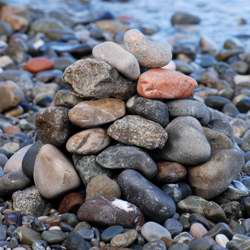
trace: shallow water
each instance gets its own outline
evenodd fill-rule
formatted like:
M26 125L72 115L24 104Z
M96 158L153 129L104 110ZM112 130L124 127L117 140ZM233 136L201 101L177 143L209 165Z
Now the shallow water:
M123 3L98 0L91 0L91 6L95 11L106 10L111 11L116 16L128 16L140 23L148 25L159 26L160 31L156 36L157 39L164 39L174 33L174 30L171 26L169 21L172 14L177 10L184 10L199 16L202 20L202 23L198 26L192 32L205 35L220 44L228 37L239 36L250 44L250 0L194 0L190 1L184 0L132 0L127 3ZM65 7L75 9L74 11L81 10L78 8L80 0L6 0L8 3L13 2L21 4L29 4L38 8L49 10L61 8ZM239 25L240 18L244 18L248 23L245 25Z

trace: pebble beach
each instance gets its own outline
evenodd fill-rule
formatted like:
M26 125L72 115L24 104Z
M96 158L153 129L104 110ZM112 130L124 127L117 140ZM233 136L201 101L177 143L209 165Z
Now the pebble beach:
M150 3L145 0L114 0L37 1L4 1L0 2L0 250L10 249L21 250L238 250L250 250L250 52L248 6L245 0L224 5L207 3L198 0L189 5L183 1ZM210 9L219 14L214 20L205 12ZM164 14L172 3L175 7L171 12ZM243 10L240 15L236 6ZM214 24L221 19L221 24Z

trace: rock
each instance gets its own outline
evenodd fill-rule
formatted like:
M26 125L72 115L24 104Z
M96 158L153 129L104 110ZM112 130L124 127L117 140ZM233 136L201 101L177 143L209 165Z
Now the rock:
M231 239L233 235L233 233L230 227L225 223L218 223L211 229L210 229L207 235L212 238L219 234L223 234L229 238Z
M209 199L215 197L225 191L230 184L232 180L236 178L239 173L244 165L244 158L243 154L239 151L235 149L226 149L224 150L220 150L214 153L209 161L203 164L194 167L189 170L189 181L194 190L196 194L202 197Z
M138 78L140 74L140 69L139 65L135 56L124 49L119 45L113 42L106 41L94 47L92 51L93 55L95 58L103 60L112 66L116 69L126 77L133 80L139 79Z
M215 240L218 244L219 245L222 247L226 248L227 244L229 241L229 239L223 234L217 234L215 238Z
M169 137L167 142L165 146L161 151L161 157L166 160L177 162L181 164L188 165L195 165L200 163L205 162L210 159L211 153L211 149L209 144L203 132L203 130L198 120L194 118L189 116L183 117L178 117L173 120L166 128ZM192 144L189 142L192 141Z
M37 188L43 197L50 199L58 196L65 192L75 188L80 185L80 180L71 163L57 148L49 144L45 144L47 145L42 146L36 158L34 169L34 181Z
M36 216L42 216L46 206L45 202L38 191L34 186L32 186L21 191L17 191L13 193L12 197L13 203L13 208L17 211L21 211L22 213L29 214Z
M191 14L183 11L178 11L174 13L174 14L171 18L171 24L174 25L196 25L200 23L201 21L201 19L197 16Z
M143 246L142 250L153 250L151 249L158 250L165 250L167 249L165 245L164 241L160 240L155 240L157 241L153 241L149 242Z
M74 232L70 232L64 243L65 247L70 250L89 250L90 248L90 244L81 237L78 233Z
M66 144L66 148L68 152L77 154L82 155L94 154L99 152L109 145L110 141L109 137L107 135L105 130L101 128L94 128L92 129L88 129L81 132L75 134L71 137L68 140Z
M122 226L118 225L113 225L115 226L111 226L104 230L101 235L101 239L106 242L108 242L117 235L121 234L122 232L123 234L124 228Z
M96 176L105 174L109 176L112 174L110 170L103 168L96 162L96 156L92 155L88 156L83 156L73 155L73 157L74 165L82 181L86 186L92 178Z
M30 182L29 178L24 175L22 171L14 171L16 172L11 172L7 173L2 176L0 176L0 196L4 196L9 195L18 190L24 189L26 187L30 184Z
M193 237L196 238L200 238L204 237L207 233L208 232L206 228L200 223L193 223L190 228L190 232Z
M88 184L86 190L86 199L90 199L95 198L99 196L102 196L108 199L113 198L120 198L121 194L120 188L116 181L112 180L112 179L105 175L98 175L100 176L93 177Z
M153 99L175 99L188 97L192 95L193 91L196 87L197 83L194 79L179 72L163 69L152 69L145 72L140 76L138 81L137 90L138 94L146 98Z
M8 160L4 166L4 172L7 173L19 171L22 171L22 162L25 155L29 149L30 149L31 145L27 145L15 152Z
M95 236L94 231L92 229L82 228L84 227L77 229L76 232L82 236L80 237L82 237L86 240L92 240Z
M0 166L5 166L6 162L7 164L8 159L6 155L1 153L0 154Z
M123 101L118 99L111 98L107 98L105 99L96 100L88 101L84 101L79 103L71 109L70 110L68 115L71 122L76 125L80 127L85 128L101 125L112 122L125 115L125 105Z
M169 196L153 184L146 179L140 174L134 170L124 170L118 177L118 183L121 189L123 195L126 199L139 207L145 215L154 220L159 221L163 221L172 216L175 212L175 204L170 196Z
M179 163L171 162L163 161L165 162L160 162L156 165L158 165L158 172L156 177L158 181L165 183L173 183L178 182L182 180L186 177L187 173L187 171L185 167Z
M136 147L132 146L114 145L116 146L111 146L106 149L99 154L96 158L96 162L102 166L103 167L109 169L130 169L128 168L134 169L139 171L148 178L150 178L154 177L157 171L157 167L155 163L147 153Z
M182 244L185 243L185 244L189 244L193 239L192 235L191 235L187 232L183 232L181 233L174 238L174 242Z
M249 237L245 235L239 234L235 234L230 242L228 242L227 247L227 248L231 250L235 249L240 250L247 250L249 249L250 237Z
M0 81L0 112L2 112L14 107L16 107L21 101L24 97L24 94L21 88L15 83L11 81Z
M111 241L111 246L116 247L129 247L137 238L138 234L136 230L135 229L131 229L121 234L116 235Z
M170 246L169 250L189 250L189 246L185 244L181 243L176 243L178 244L174 244Z
M182 211L201 214L214 221L224 221L226 220L226 216L222 208L216 203L212 201L209 202L201 197L192 195L193 196L189 196L183 200L178 203L178 206Z
M136 89L136 85L135 83L124 78L110 65L103 61L95 59L87 58L89 59L83 59L78 61L66 68L64 75L64 80L72 85L73 89L82 97L87 98L99 98L114 97L123 99L127 99L135 93Z
M207 250L211 249L212 245L213 247L214 242L211 238L205 237L207 238L203 237L205 238L195 239L192 241L191 242L189 246L190 250Z
M128 115L123 118L116 121L108 128L108 135L114 139L120 142L131 145L142 147L147 149L151 149L162 148L165 144L167 140L167 134L163 128L159 124L136 115Z
M22 169L25 175L31 179L33 179L34 168L36 157L39 151L42 146L42 144L39 140L32 145L31 146L29 145L27 150L21 162L22 164Z
M210 120L210 113L206 105L198 101L190 99L185 99L181 100L177 100L169 101L167 103L168 110L171 117L187 116L191 116L197 119L203 124L208 124Z
M149 242L157 240L166 239L171 239L171 235L169 231L165 228L159 224L154 222L151 222L151 221L144 224L141 229L141 233L144 238Z
M57 244L63 242L66 237L64 233L60 230L51 230L47 231L44 231L41 235L42 239L43 239L49 243L50 244Z
M78 104L78 103L82 101L82 100L75 92L68 90L66 90L62 89L57 91L54 97L54 102L56 106L62 106L67 108L71 108Z
M192 191L190 187L187 183L183 182L175 184L167 184L162 187L162 190L172 197L176 203L184 199L192 194Z
M243 137L242 136L243 141L242 142L241 149L245 151L250 151L250 130L247 130Z
M24 67L24 69L32 73L36 73L47 70L52 69L54 66L54 62L49 59L45 57L35 57L37 58L32 58L27 61Z
M153 121L158 123L164 127L168 124L169 120L168 108L166 104L160 101L147 99L142 97L137 96L133 96L127 101L126 106L128 110L131 114L138 115L139 115L145 118Z
M174 218L169 218L171 219L167 219L164 223L165 228L167 228L171 235L174 236L178 235L179 234L183 231L183 225L178 220Z
M73 211L76 211L84 201L84 198L82 194L74 192L73 192L71 193L70 193L65 196L64 197L60 203L58 210L61 214Z
M56 146L59 146L65 143L70 134L69 127L68 109L63 107L49 107L37 114L36 119L36 125L38 137L43 143L47 143L52 144Z
M117 224L128 227L132 227L137 225L141 225L143 222L143 216L139 209L134 205L126 201L118 199L107 199L103 197L98 197L93 199L88 200L84 203L82 205L78 211L77 215L80 220L99 224L104 225L117 225Z
M172 54L171 47L168 43L161 44L150 40L144 36L141 32L135 29L131 29L124 34L124 42L126 49L136 57L140 65L149 68L155 68L162 67L166 65L170 62L172 58Z
M207 96L205 100L205 104L210 107L215 109L222 110L225 105L230 103L230 100L229 99L222 96Z
M17 234L19 239L22 244L32 245L32 243L41 239L41 237L39 233L27 227L21 226L23 227L18 227L16 230L16 234Z

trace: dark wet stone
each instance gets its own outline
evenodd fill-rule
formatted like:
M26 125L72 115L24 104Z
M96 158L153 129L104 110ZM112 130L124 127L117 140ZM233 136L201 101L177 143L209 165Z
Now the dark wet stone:
M167 133L169 137L165 146L160 152L161 157L165 160L177 162L186 165L196 165L208 161L211 155L211 149L209 144L203 132L203 130L198 120L190 116L185 116L183 117L178 117L171 121L166 128ZM189 142L192 141L192 144Z
M95 235L94 236L94 231L91 229L84 228L80 228L74 231L81 235L81 237L85 239L85 240L89 240L93 239Z
M155 240L157 241L148 242L148 243L144 245L142 250L165 250L167 249L165 244L164 241L160 240Z
M123 226L130 227L143 223L143 216L139 209L134 205L126 201L118 199L111 199L109 200L103 197L99 197L92 199L88 200L82 205L78 211L77 215L80 220L89 222L96 223L103 225L115 225L119 224Z
M179 183L175 184L167 184L162 187L162 190L172 197L176 203L184 199L188 196L192 194L192 191L190 187L187 183Z
M81 237L78 233L72 232L71 232L63 243L66 248L70 250L89 250L90 248L90 244Z
M202 238L200 239L195 239L192 241L191 242L189 246L190 250L210 250L210 249L214 243L214 241L210 238Z
M106 242L109 242L112 238L121 233L125 230L124 229L122 226L118 225L114 225L114 226L109 227L104 230L101 235L101 239Z
M136 171L132 170L125 170L119 175L118 180L118 184L119 184L123 194L126 199L139 207L145 215L157 221L163 221L168 218L172 216L175 212L175 204L171 197L165 193L156 186L143 177L143 176Z
M106 149L99 154L96 158L96 162L102 166L103 167L109 169L130 169L128 168L134 169L139 171L144 175L149 178L151 178L155 175L157 171L157 167L155 163L147 153L140 149L136 147L130 146L117 145L115 146L111 146Z
M6 240L7 234L7 226L2 224L0 226L0 241L2 241Z
M69 136L69 126L68 109L63 107L50 107L37 114L36 118L36 122L38 138L44 143L48 143L57 146L64 144Z
M67 108L71 108L78 104L78 103L82 101L82 99L76 95L73 91L63 89L58 91L57 92L54 97L54 102L56 106L62 106Z
M215 109L222 110L222 109L225 105L230 103L230 100L229 99L222 96L208 96L205 100L205 104L210 107Z
M235 234L237 235L234 235L232 240L231 241L227 243L227 248L230 250L248 250L249 248L250 241L250 237L249 237L245 235L239 234Z
M250 109L250 97L243 97L245 98L241 98L236 104L236 106L240 112L245 113L249 111Z
M230 227L225 223L217 223L213 228L209 230L207 235L211 237L215 237L218 234L222 234L226 235L229 239L231 239L233 235L233 233Z
M6 163L8 160L7 156L5 154L1 153L0 154L0 166L3 167Z
M195 100L189 99L185 99L181 100L176 100L167 102L168 110L169 108L169 113L171 117L187 116L191 116L194 117L199 120L202 124L207 124L210 120L210 112L207 107L207 106L200 102Z
M172 17L171 16L171 21L172 25L196 25L200 23L201 21L201 19L199 17L189 13L182 11L176 11Z
M148 99L141 97L137 96L133 96L127 101L126 106L128 110L131 114L139 115L145 118L156 122L160 124L164 127L168 124L169 120L168 108L166 104L160 101Z
M36 158L37 155L42 145L43 144L39 141L37 141L30 147L24 156L22 162L22 169L25 175L32 179L33 179L34 166Z
M49 243L50 244L54 244L61 243L66 237L65 233L64 233L60 230L50 230L48 231L44 231L41 235L42 239L43 239Z
M41 237L39 233L27 227L21 226L23 227L18 227L16 231L17 234L19 239L21 240L19 241L23 244L31 245L36 241L41 239Z
M183 231L183 227L181 223L177 220L173 218L169 218L171 219L167 219L164 223L164 225L168 230L171 234L172 236L176 236L177 235Z
M243 205L248 216L250 216L250 196L246 197L245 197L242 199Z
M189 250L189 246L187 244L181 243L176 243L178 244L174 244L169 247L169 250Z
M104 168L96 162L96 156L92 155L84 156L73 155L73 158L74 166L76 169L82 181L86 186L92 178L98 175L102 175L105 174L111 177L112 173L109 169L106 169Z
M36 80L43 82L53 82L60 83L62 80L63 75L61 71L54 69L56 70L51 70L40 72L36 74Z

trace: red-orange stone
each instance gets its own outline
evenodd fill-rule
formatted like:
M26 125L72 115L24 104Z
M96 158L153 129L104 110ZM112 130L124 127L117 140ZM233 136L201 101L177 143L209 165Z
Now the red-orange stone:
M156 69L151 69L143 73L138 80L137 91L140 95L146 98L155 99L170 99L183 98L188 97L192 95L193 91L197 85L197 83L194 79L179 72L160 68Z
M32 73L36 73L47 70L52 69L54 66L54 62L49 59L45 57L35 57L37 58L33 58L29 59L27 63L25 64L24 69Z
M20 133L21 131L19 127L15 126L9 126L7 128L6 126L3 130L5 131L3 132L10 135L13 134Z
M84 202L84 198L81 194L76 192L72 192L72 193L67 194L62 200L59 206L58 211L61 213L73 212L77 210L83 203Z

